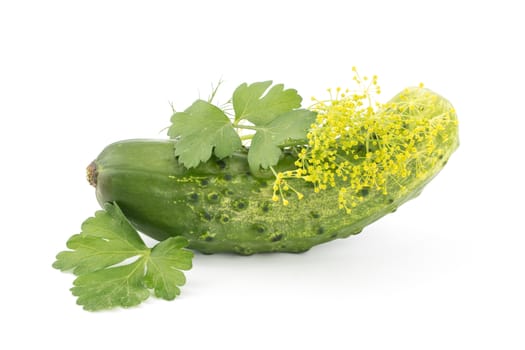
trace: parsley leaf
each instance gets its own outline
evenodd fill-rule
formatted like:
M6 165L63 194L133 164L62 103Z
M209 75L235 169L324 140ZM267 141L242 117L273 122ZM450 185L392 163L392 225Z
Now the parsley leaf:
M193 253L185 248L188 243L184 237L173 237L159 243L151 249L147 247L116 204L107 203L102 211L97 211L94 217L87 219L82 226L82 232L71 237L67 243L67 247L72 250L59 253L53 267L63 271L70 270L78 276L73 283L72 294L78 297L77 304L83 305L84 309L92 311L117 307L128 307L137 305L149 297L150 293L149 289L153 289L156 296L170 301L180 294L179 287L185 284L184 274L180 270L190 270ZM126 264L126 259L135 258L133 262Z
M94 217L89 218L81 225L82 233L74 235L67 241L67 247L72 250L60 252L57 256L57 260L53 266L58 269L63 270L71 270L77 275L98 270L110 266L137 255L137 251L146 251L147 248L135 230L125 219L116 206L107 206L105 211L97 211Z
M266 168L277 164L282 151L280 147L286 141L306 139L307 132L311 124L315 121L316 113L305 109L294 110L278 116L269 123L257 128L257 131L252 140L248 155L248 161L252 172L258 171L259 167Z
M197 100L188 108L183 112L174 113L171 119L172 125L168 131L168 135L172 138L178 138L175 148L175 156L179 157L179 161L187 168L195 167L201 162L205 162L211 157L212 152L219 158L230 156L241 147L241 141L230 120L222 110L208 102L201 100Z
M190 251L181 249L187 246L188 242L181 237L173 237L159 243L152 249L147 265L147 272L145 276L145 283L148 288L154 289L155 295L160 298L168 300L173 300L176 296L180 294L180 289L176 286L181 286L185 284L185 275L179 270L189 270L192 266L192 254Z
M225 112L209 102L198 100L183 112L174 113L171 120L172 124L168 131L168 135L177 141L175 145L175 155L186 168L197 167L199 163L208 161L213 154L220 158L224 158L230 156L242 147L241 138L237 132L238 129L255 130L255 134L243 135L242 140L252 139L248 154L248 162L252 172L258 171L260 167L266 168L277 164L282 152L283 142L288 141L296 141L297 145L306 144L306 134L315 117L315 112L299 109L302 99L295 89L285 89L283 84L272 85L272 80L249 84L245 83L238 86L234 92L231 101L234 116L232 121ZM239 123L243 120L250 121L250 125Z
M144 273L144 259L141 258L130 264L96 271L87 274L81 275L74 280L74 286L71 290L72 294L78 297L77 304L82 305L86 310L93 311L108 309L118 306L125 307L130 307L138 305L149 297L149 291L143 286L142 281Z
M267 91L273 81L266 81L254 83L249 85L245 83L241 84L233 93L232 102L235 114L235 121L245 119L255 124L266 124L270 122L278 116L301 106L302 99L295 89L290 89L284 90L284 84L277 84ZM262 96L265 91L268 92Z

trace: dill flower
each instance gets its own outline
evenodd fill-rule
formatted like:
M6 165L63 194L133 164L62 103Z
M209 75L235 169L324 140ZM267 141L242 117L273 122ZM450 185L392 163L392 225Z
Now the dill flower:
M424 179L444 156L441 144L453 141L447 138L457 130L457 118L452 105L445 99L420 85L416 87L406 89L385 104L375 102L375 96L380 93L376 75L371 78L360 77L355 70L354 80L359 86L358 91L335 89L335 96L329 88L330 98L324 101L315 99L311 109L318 113L316 121L312 126L307 136L308 144L299 151L295 165L296 169L277 173L274 185L274 199L278 200L277 192L281 193L291 188L285 179L301 179L313 184L314 193L333 188L338 191L338 207L350 214L371 191L387 196L391 191L403 195L410 180L414 178ZM303 195L294 190L300 199Z

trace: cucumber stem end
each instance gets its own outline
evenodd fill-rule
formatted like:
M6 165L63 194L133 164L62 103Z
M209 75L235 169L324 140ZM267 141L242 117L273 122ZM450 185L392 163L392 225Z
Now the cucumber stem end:
M86 170L86 173L87 179L90 185L93 185L91 186L96 187L97 183L97 175L98 175L96 163L94 161L90 163Z

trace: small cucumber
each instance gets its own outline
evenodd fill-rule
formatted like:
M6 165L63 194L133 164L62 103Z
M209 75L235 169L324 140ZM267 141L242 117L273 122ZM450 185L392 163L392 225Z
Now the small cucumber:
M439 159L431 169L426 169L424 177L416 175L417 161L408 167L410 171L385 193L380 191L362 191L360 203L348 214L337 206L339 193L336 187L314 192L314 185L302 179L289 179L295 190L304 194L304 198L298 200L292 192L284 192L284 196L290 196L289 205L284 206L281 201L272 201L274 176L269 170L254 174L250 172L245 150L225 159L213 158L195 168L187 169L176 161L173 151L177 141L163 140L129 140L117 142L106 147L88 168L88 179L96 188L97 198L100 204L116 201L127 217L140 231L158 240L163 240L172 236L183 236L189 240L191 248L205 253L230 252L246 255L262 252L303 252L315 245L338 238L343 238L359 233L366 226L383 216L394 211L403 203L419 194L423 188L442 168L458 145L457 123L453 123L434 137L433 145L440 150ZM285 171L294 168L295 156L285 152L275 171ZM438 108L434 117L443 112ZM425 150L416 145L418 152Z

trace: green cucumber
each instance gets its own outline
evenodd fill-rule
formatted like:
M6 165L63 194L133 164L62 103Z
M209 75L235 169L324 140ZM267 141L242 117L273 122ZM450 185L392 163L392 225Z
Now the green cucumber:
M98 203L116 202L133 225L143 233L160 241L172 236L183 236L190 241L189 247L204 253L233 252L244 255L263 252L302 252L318 244L338 238L344 238L361 232L363 228L383 216L394 211L403 203L419 194L423 188L442 168L458 145L457 122L435 137L434 145L440 149L439 161L421 177L416 176L417 161L408 168L413 170L386 194L379 191L363 191L360 203L348 214L337 206L339 193L336 187L317 192L313 191L313 184L301 179L287 180L296 190L304 194L304 198L299 201L291 191L283 193L290 196L289 205L284 206L281 201L272 201L274 177L271 171L262 171L256 174L250 172L245 149L226 159L213 158L195 168L187 169L176 161L173 151L177 141L165 140L127 140L108 145L88 168L88 178L95 187ZM294 168L295 156L285 152L275 171L285 171Z

